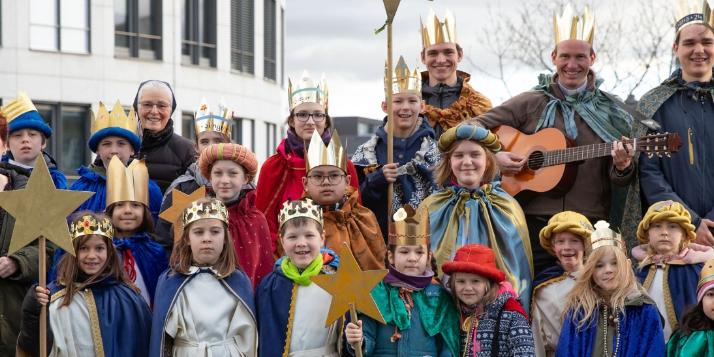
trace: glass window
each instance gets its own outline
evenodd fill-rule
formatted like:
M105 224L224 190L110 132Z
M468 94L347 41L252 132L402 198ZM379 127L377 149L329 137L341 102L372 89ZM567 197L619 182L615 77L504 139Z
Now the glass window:
M254 0L231 0L231 68L241 72L254 74Z
M182 131L181 135L186 138L190 140L195 141L195 139L194 112L184 111L182 114Z
M162 39L161 35L162 27L161 14L161 0L114 0L115 36L115 53L121 57L136 57L150 59L162 59Z
M40 11L31 11L30 20L30 49L57 51L75 53L90 53L89 0L31 0L31 9L44 9Z
M216 39L217 25L216 21L217 11L215 0L185 0L184 13L182 25L182 31L183 35L182 44L182 63L187 64L216 67Z
M243 119L238 117L233 118L234 122L232 128L231 137L232 135L231 141L235 143L243 145Z
M89 113L90 107L85 105L54 103L35 103L37 109L40 114L53 129L52 137L48 138L46 142L46 151L56 160L61 171L70 176L76 175L76 171L80 166L88 164L90 152L86 144L89 138Z
M241 118L243 132L241 145L245 146L251 149L251 151L255 152L255 148L254 144L255 140L255 132L254 119Z
M277 50L276 35L276 0L266 0L264 3L265 6L264 11L264 78L269 79L276 80L276 54Z
M280 56L281 72L280 76L281 80L281 85L284 85L285 74L285 65L284 67L285 60L284 56L285 48L285 23L284 19L285 15L285 12L283 8L281 8L280 24L281 32L281 43Z
M272 153L275 149L277 146L277 133L276 124L270 123L265 123L266 125L266 153Z

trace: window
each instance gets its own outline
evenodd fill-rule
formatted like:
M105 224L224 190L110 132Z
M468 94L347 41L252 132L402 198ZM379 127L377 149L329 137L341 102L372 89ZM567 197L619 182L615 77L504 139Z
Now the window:
M238 144L243 144L243 119L238 117L233 116L233 123L231 131L231 141Z
M277 128L276 124L272 123L265 123L266 125L266 153L272 153L275 149L277 146Z
M161 13L161 0L114 0L115 38L115 53L121 57L135 57L149 59L162 59L162 45L161 34L162 28Z
M251 151L255 152L255 123L253 119L241 118L242 126L242 136L240 144L251 149ZM236 142L239 142L237 138L232 139Z
M194 142L196 139L194 119L194 113L189 111L183 111L181 115L182 130L181 135L186 138Z
M264 12L264 78L269 79L276 80L276 54L277 50L276 37L276 0L265 0L264 5L265 5Z
M284 67L285 60L284 56L285 50L285 24L284 20L285 12L283 8L281 8L280 26L281 28L281 47L280 54L281 72L280 77L281 79L280 84L284 86L285 72L285 65Z
M90 53L90 27L89 0L30 0L31 11L30 20L30 49L40 50L57 51L72 53Z
M69 175L76 175L76 169L88 163L90 158L90 153L86 143L89 139L90 123L90 106L73 104L57 103L35 102L35 106L40 114L53 129L52 137L47 140L46 145L46 151L57 160L60 170Z
M216 0L185 0L184 16L182 26L183 30L182 49L182 63L204 66L216 67L216 38L217 26L216 19L217 13Z
M254 74L254 0L231 0L231 69L246 73Z

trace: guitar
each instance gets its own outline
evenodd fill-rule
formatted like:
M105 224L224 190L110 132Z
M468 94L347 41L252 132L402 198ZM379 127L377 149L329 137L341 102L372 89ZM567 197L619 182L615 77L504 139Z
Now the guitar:
M499 126L492 131L498 135L504 150L518 154L527 158L526 165L522 171L514 175L502 175L502 188L511 195L515 196L523 191L564 193L571 187L576 175L577 167L573 163L589 159L610 156L613 148L613 143L602 143L579 146L572 146L572 141L568 140L560 130L553 128L547 128L530 135L521 132L514 128L507 126ZM681 140L677 133L649 134L637 139L623 140L623 142L632 145L634 149L650 156L656 155L662 157L678 151L681 146Z

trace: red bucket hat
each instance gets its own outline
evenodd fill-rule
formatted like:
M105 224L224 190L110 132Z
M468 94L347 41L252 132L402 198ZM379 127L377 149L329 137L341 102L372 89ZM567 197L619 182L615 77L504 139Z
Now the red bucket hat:
M457 250L455 255L452 261L447 262L442 265L442 271L446 274L450 275L456 272L460 272L476 274L482 276L499 283L505 281L505 273L496 267L496 261L494 252L488 247L478 244L471 244L463 246Z

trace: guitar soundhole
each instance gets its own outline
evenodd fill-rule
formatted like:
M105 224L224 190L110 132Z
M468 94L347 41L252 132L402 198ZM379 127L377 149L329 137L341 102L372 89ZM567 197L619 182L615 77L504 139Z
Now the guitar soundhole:
M543 167L545 158L543 152L541 151L535 151L529 155L527 162L527 165L529 169L534 171L539 169Z

